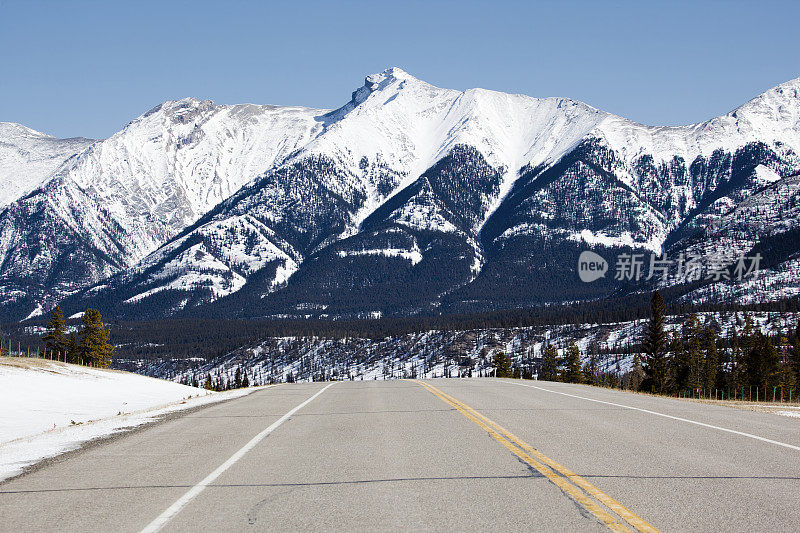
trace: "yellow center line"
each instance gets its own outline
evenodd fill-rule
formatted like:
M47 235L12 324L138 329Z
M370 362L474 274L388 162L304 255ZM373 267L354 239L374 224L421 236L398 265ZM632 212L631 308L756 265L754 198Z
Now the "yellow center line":
M455 408L465 416L481 427L518 457L536 469L583 506L613 531L630 531L627 527L587 496L581 489L605 505L638 531L645 533L657 533L658 530L583 478L543 454L501 426L472 408L429 384L414 380L438 397ZM556 472L561 473L564 477L559 476Z
M588 493L593 496L641 532L654 533L659 531L586 480L543 454L504 428L465 404L441 391L439 391L442 395L459 404L494 428L513 442L552 468L559 472Z

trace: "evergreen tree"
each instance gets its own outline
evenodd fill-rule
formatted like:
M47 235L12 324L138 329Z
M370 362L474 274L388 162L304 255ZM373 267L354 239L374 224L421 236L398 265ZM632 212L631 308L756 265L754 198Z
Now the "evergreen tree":
M512 377L512 372L510 360L508 356L503 352L502 351L495 353L493 359L493 365L496 369L496 377Z
M669 342L670 348L669 369L670 391L674 393L687 391L688 385L688 368L687 353L683 341L684 326L680 331L675 331L672 335Z
M244 372L242 377L241 386L242 388L246 388L250 386L250 383L249 378L247 372Z
M746 356L745 363L746 373L749 386L765 389L771 386L778 386L777 379L779 367L779 356L777 351L768 337L757 331L753 337L751 347Z
M667 338L664 330L665 314L665 303L659 292L655 291L651 299L651 314L648 328L643 342L644 354L643 370L645 376L642 385L643 390L658 393L664 393L667 389L668 363Z
M237 388L237 389L242 387L242 370L240 365L236 370L234 379L234 383L233 388Z
M623 376L623 387L626 387L631 390L649 390L645 384L646 375L640 354L636 353L633 358L633 364L631 369L627 376Z
M564 368L562 375L562 381L569 383L582 383L583 379L581 364L581 354L577 345L573 341L567 349Z
M69 341L66 335L66 325L63 313L60 306L56 306L51 313L51 318L47 327L47 332L42 339L45 343L47 350L61 358L66 355L69 345Z
M85 364L81 357L80 346L78 339L75 333L72 333L69 338L67 345L67 362L75 364Z
M97 310L90 308L84 313L83 320L84 327L81 333L81 340L79 348L80 355L85 362L103 368L109 367L112 359L114 347L109 343L110 337L110 332L103 326L102 317Z
M552 344L548 344L543 350L541 368L538 377L539 380L556 381L558 378L558 351Z
M676 392L686 392L696 389L700 386L699 382L700 346L699 336L700 324L696 316L692 314L684 323L679 337L675 338L674 342L676 346L672 358L673 376Z
M683 344L685 352L684 361L687 367L687 389L694 391L701 389L703 384L703 360L701 339L702 333L701 327L697 315L691 314L683 330Z
M792 368L794 376L794 385L798 390L798 396L800 396L800 320L798 323L792 342L792 346L790 352L790 367Z
M716 332L708 326L702 328L701 341L703 361L702 384L702 388L709 390L721 387L723 377L720 359L717 344L718 341Z
M583 382L592 385L598 385L598 378L597 355L590 355L583 367Z
M738 391L745 386L745 370L739 335L734 326L731 336L730 363L727 382L728 386Z

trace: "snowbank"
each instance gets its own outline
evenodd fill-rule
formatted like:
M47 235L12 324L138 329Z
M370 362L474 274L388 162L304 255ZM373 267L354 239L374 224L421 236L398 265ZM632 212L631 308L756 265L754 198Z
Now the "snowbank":
M119 371L97 369L44 360L24 358L0 358L0 481L19 474L27 467L43 459L78 448L81 444L93 439L110 435L145 423L167 413L245 395L257 389L252 388L216 393L167 381Z

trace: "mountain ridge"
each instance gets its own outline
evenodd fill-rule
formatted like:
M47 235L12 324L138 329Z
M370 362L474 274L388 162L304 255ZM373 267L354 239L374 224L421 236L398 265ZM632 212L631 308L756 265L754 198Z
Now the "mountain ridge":
M75 234L89 235L88 246L97 248L97 261L77 252L66 260L41 261L41 275L25 277L2 265L20 264L20 257L42 257L41 249L15 245L13 234L22 231L29 242L39 230L11 220L8 209L21 211L32 198L20 199L0 214L0 294L23 294L32 310L35 300L108 306L112 313L167 315L233 298L228 312L240 316L291 315L301 308L333 310L333 317L456 311L472 303L482 309L518 305L502 285L536 279L567 290L563 299L600 297L612 285L581 286L567 270L566 254L558 263L564 279L554 280L540 254L592 247L663 252L662 247L682 248L702 224L720 217L759 189L800 168L800 77L775 87L724 115L692 125L663 127L644 126L567 98L536 98L479 89L460 91L436 88L395 67L367 77L345 105L333 110L248 104L219 105L191 98L165 102L136 119L117 134L86 149L55 177L63 180L39 196L50 199L50 223L56 234L77 226L63 241L75 242ZM418 288L419 298L396 310L387 301L359 309L334 287L348 277L370 287L370 269L382 272L377 288L395 296L406 283ZM92 227L81 227L62 212L65 202L74 211L97 210ZM558 302L550 290L526 291L525 306ZM322 302L314 296L314 284L332 287ZM41 287L32 299L25 294L31 284ZM354 288L357 299L377 300ZM252 297L232 296L246 286ZM88 272L75 276L88 261Z

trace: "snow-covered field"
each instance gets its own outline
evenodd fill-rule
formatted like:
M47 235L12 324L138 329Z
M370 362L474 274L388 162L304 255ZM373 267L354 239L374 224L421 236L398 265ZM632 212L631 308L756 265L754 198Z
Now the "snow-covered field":
M98 369L38 359L0 357L0 481L19 474L27 467L43 459L78 448L82 443L146 423L168 413L248 394L256 389L241 389L220 394L163 380L120 371Z

